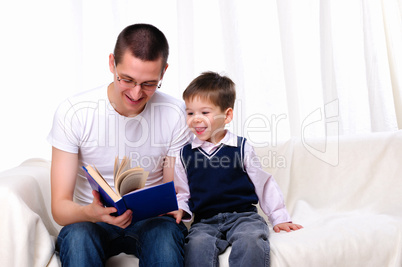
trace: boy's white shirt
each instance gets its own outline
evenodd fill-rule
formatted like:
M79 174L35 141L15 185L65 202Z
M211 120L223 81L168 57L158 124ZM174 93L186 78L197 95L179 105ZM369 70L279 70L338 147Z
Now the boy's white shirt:
M258 196L260 207L267 216L272 224L274 226L280 223L291 222L290 216L286 209L282 193L273 176L265 171L264 171L258 158L252 146L246 141L244 148L244 166L247 173L255 188L256 195ZM184 221L191 221L192 213L189 208L188 203L190 196L187 175L184 167L179 157L176 158L175 175L175 185L178 192L177 196L179 209L182 209L189 214L191 218L182 219ZM202 148L206 153L210 154L222 144L229 146L237 146L237 136L227 130L223 139L219 143L214 144L207 141L203 141L195 137L191 144L192 148Z

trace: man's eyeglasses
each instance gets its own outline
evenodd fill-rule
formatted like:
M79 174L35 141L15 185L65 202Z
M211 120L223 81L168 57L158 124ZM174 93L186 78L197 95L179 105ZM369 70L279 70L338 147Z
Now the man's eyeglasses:
M138 85L140 86L142 90L147 91L155 91L155 90L160 88L162 84L162 80L161 80L157 83L150 83L146 82L142 83L141 84L134 81L133 80L125 79L120 78L117 72L116 64L115 63L115 68L116 78L122 87L131 88L133 88L137 86Z

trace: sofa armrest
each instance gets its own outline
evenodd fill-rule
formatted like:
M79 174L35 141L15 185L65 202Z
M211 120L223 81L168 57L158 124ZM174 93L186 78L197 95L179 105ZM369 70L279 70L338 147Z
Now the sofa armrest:
M50 211L50 163L44 160L38 159L31 159L14 168L5 171L0 174L0 211L3 215L0 221L0 266L46 266L54 254L55 240L60 228L53 220Z

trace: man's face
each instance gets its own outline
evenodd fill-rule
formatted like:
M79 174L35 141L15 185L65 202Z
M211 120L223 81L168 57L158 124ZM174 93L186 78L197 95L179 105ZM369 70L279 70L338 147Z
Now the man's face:
M162 60L161 58L155 61L143 61L133 56L127 51L123 56L121 62L120 61L116 67L113 53L109 57L109 67L111 72L114 73L114 83L109 86L108 91L108 96L110 101L118 113L126 117L135 116L139 114L143 111L146 104L151 98L155 92L156 88L150 90L140 84L158 84L163 77L163 74L167 67L167 65L162 74ZM121 79L119 82L117 78Z

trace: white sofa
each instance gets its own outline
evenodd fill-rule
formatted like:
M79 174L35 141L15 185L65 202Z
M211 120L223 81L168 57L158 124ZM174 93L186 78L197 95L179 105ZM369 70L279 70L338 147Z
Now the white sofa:
M271 251L271 266L321 267L326 266L402 266L402 131L335 138L325 140L291 140L275 147L256 148L261 161L268 171L273 173L284 194L288 209L294 221L305 226L301 230L289 233L270 233ZM60 266L58 256L54 252L55 240L60 227L53 221L50 211L50 183L49 178L50 162L39 159L29 159L19 166L0 173L0 191L2 215L0 222L0 266ZM130 262L139 262L135 257L122 254L109 260L106 266L126 266ZM221 266L228 266L227 262L230 248L220 258Z

